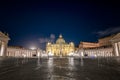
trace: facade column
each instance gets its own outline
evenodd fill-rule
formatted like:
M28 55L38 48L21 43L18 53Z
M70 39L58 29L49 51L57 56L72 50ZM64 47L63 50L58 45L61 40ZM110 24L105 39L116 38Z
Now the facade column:
M31 54L31 58L34 53L33 51Z
M7 55L5 56L9 56L9 51L7 51Z
M29 56L29 50L27 52L28 54L28 58Z
M116 54L114 55L119 56L118 47L117 43L114 44L115 48L115 52Z
M29 59L30 57L30 50L29 52Z
M27 51L27 57L29 57L29 53L27 49L26 53Z
M25 55L26 53L26 57L28 57L28 52L27 49Z
M30 52L30 58L32 53L33 52Z
M19 57L20 59L22 52L22 50L20 50Z

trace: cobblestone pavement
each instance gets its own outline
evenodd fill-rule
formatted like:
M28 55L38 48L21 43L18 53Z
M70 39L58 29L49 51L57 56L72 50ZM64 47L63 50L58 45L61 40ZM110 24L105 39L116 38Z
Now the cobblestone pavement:
M120 80L120 61L119 59L109 58L95 58L97 59L84 58L81 63L81 59L74 59L73 57L65 58L52 58L52 57L48 59L39 59L35 58L31 59L21 58L11 58L1 59L0 62L0 80Z

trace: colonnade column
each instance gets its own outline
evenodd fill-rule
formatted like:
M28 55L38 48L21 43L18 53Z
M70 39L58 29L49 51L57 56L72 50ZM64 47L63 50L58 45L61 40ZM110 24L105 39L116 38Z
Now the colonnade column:
M5 51L5 47L4 42L1 42L1 47L0 56L3 56Z
M119 54L118 55L120 56L120 42L117 43L118 48L118 52Z
M4 55L2 56L7 56L7 48L8 44L7 46L8 42L5 42L4 46L5 44L4 49Z
M119 56L118 48L118 44L116 43L114 44L115 52L116 54L114 55Z
M0 57L1 55L1 51L2 45L2 41L0 39Z

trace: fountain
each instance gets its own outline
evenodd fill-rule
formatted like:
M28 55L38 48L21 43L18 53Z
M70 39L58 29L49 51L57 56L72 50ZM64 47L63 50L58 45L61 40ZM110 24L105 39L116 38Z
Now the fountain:
M83 59L83 50L81 53L81 66L85 65L84 64Z

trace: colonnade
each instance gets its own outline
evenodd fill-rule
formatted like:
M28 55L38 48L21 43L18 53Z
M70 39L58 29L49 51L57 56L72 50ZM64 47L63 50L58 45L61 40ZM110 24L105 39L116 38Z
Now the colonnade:
M110 57L114 56L113 52L113 48L111 47L109 48L104 48L90 49L83 49L79 50L78 54L81 54L79 53L83 52L83 54L88 56L91 57L89 56L94 56L98 57L96 56L105 57Z
M37 55L37 51L35 50L26 49L22 48L16 48L12 47L14 48L8 47L7 50L7 56L10 57L30 57L30 58L38 56Z

